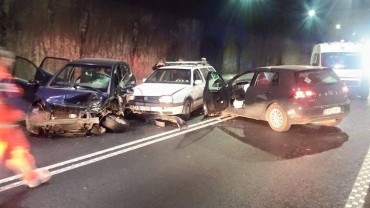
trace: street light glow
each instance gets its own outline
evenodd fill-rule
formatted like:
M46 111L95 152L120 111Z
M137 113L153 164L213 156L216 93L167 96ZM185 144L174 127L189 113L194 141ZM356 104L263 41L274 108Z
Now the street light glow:
M341 28L341 24L336 24L336 26L335 26L337 30L340 30Z
M314 9L310 9L312 10L309 10L308 14L310 17L315 16L315 12L316 13Z

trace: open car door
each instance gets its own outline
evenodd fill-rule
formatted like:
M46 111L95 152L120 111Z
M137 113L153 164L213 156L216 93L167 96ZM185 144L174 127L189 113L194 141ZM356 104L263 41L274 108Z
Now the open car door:
M16 56L14 65L12 69L12 74L15 78L16 82L24 91L24 99L31 101L39 86L43 86L49 81L56 71L69 62L68 59L53 57L45 57L41 62L40 66L36 66L33 62L27 59L22 57Z
M206 79L206 85L203 94L205 115L221 112L223 110L228 107L230 98L230 94L228 91L228 86L227 84L219 74L215 72L209 72Z
M69 60L64 58L52 57L45 57L42 61L34 77L34 80L37 80L41 86L44 86L54 75L57 71L65 65L71 61Z

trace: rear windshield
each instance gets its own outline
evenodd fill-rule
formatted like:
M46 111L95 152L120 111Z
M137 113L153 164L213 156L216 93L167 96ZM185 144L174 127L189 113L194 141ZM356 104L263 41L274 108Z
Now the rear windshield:
M318 70L301 71L296 73L296 78L297 86L303 87L305 86L322 85L335 84L339 82L339 78L338 77L333 70L329 69L322 70L320 69L316 69Z

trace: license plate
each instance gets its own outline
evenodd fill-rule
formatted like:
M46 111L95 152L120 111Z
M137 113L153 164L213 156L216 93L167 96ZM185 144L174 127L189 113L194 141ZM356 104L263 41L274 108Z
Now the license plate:
M331 115L341 113L341 108L339 107L334 107L326 109L323 111L324 116L325 115Z

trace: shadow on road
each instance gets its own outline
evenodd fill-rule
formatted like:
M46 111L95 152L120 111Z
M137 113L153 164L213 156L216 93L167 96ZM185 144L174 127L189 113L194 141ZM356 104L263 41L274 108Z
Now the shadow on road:
M272 154L284 159L289 159L301 157L307 155L311 155L316 154L340 147L344 142L348 141L348 135L340 129L336 127L330 127L318 125L293 125L288 132L281 133L273 131L268 125L267 122L251 120L249 119L237 118L219 125L219 128L223 131L237 139L245 143L261 150Z

